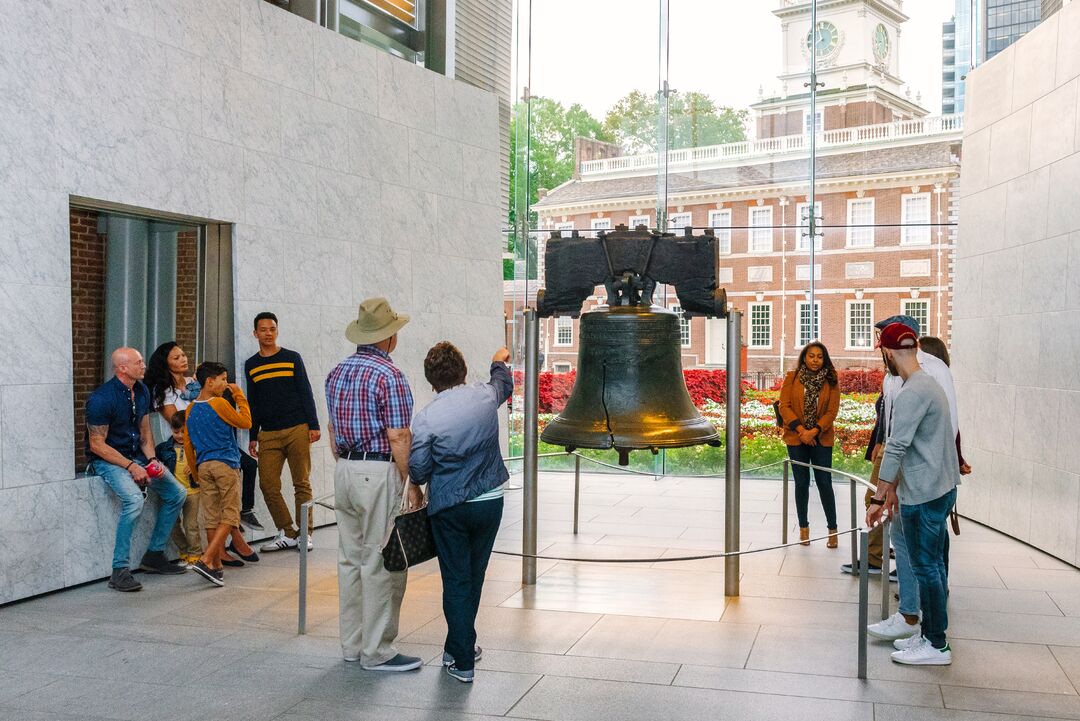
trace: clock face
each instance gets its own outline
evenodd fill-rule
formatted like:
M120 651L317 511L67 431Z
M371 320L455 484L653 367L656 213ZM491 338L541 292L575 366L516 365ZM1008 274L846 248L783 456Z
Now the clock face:
M826 21L822 21L817 24L816 30L808 33L806 41L806 46L808 53L813 44L819 57L827 57L831 55L838 49L840 42L840 33L837 27L833 23Z
M888 56L890 48L890 42L888 32L883 24L878 24L874 31L873 40L873 50L875 57L879 62L883 62Z

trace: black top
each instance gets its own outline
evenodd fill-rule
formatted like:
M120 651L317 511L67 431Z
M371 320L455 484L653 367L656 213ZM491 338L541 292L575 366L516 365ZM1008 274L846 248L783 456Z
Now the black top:
M319 426L314 399L302 358L298 352L282 348L274 356L264 357L257 353L246 360L244 368L247 385L247 393L252 415L251 440L256 441L260 430L281 430L306 423L310 430L318 430Z
M143 382L137 381L131 390L115 376L91 393L86 403L85 416L87 426L108 426L105 443L126 457L143 463L147 460L142 452L140 426L142 420L150 411L150 392ZM99 458L90 451L88 431L85 442L87 457L94 460Z

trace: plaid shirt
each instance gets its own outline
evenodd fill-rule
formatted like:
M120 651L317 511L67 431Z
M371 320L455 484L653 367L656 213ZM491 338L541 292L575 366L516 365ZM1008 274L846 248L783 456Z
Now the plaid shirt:
M342 361L328 375L325 386L328 414L333 427L336 445L339 451L391 453L391 449L386 429L409 428L412 416L413 398L407 381L403 374L392 362L389 354L373 346L358 346L355 354Z

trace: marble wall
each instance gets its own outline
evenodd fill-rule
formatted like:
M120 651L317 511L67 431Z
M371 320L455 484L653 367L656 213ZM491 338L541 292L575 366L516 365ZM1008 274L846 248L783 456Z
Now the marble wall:
M1071 436L1080 418L1080 141L1080 3L1073 3L1047 19L1028 35L968 76L962 167L960 221L955 275L953 352L965 453L975 470L960 488L959 511L1038 547L1074 565L1080 565L1080 444Z
M420 405L430 397L422 377L422 358L430 344L445 338L460 344L478 378L503 336L497 98L375 51L259 0L166 0L86 3L79 0L0 0L0 219L0 427L0 603L107 576L118 505L97 478L77 478L72 465L72 384L68 207L71 197L236 224L234 265L237 357L243 359L257 348L248 327L255 312L272 309L280 318L281 343L304 354L323 419L322 383L328 370L351 350L342 333L362 298L380 293L413 319L403 332L396 358L408 375ZM313 449L316 495L332 489L332 462L325 439ZM150 514L145 512L133 552L142 553Z

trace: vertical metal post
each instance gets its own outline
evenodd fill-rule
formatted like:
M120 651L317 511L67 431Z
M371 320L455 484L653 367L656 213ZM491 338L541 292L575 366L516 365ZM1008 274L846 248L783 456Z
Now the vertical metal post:
M790 462L786 458L783 462L782 510L782 544L788 544L789 524L789 484Z
M850 517L851 539L851 555L852 569L856 568L860 558L857 547L857 531L855 530L859 525L857 517L857 486L855 480L850 480L850 507L851 505ZM865 553L860 557L866 559Z
M859 568L858 644L858 679L867 679L867 640L869 569L868 564L864 563ZM858 545L860 553L863 558L868 557L869 541L869 532L866 528L858 533Z
M298 610L298 634L303 636L306 632L307 561L307 540L309 532L308 515L313 504L309 501L301 505L300 531L298 540L299 562L299 587Z
M574 485L574 499L573 522L573 533L577 536L579 529L579 516L580 494L580 456L575 454Z
M740 437L741 353L741 312L730 309L727 318L727 396L726 421L726 470L725 509L725 552L736 554L740 549L740 509L741 460ZM739 596L740 555L730 555L725 558L725 596Z
M890 519L882 523L882 551L881 574L881 619L884 620L888 618L890 614L890 591L891 591L889 579L890 569L890 561L889 552L890 542L889 538L890 534Z
M535 555L537 550L537 497L538 475L538 355L539 323L535 309L526 308L524 312L525 334L524 415L523 480L523 528L522 551L525 555L522 560L522 584L536 585L536 559L528 556Z

